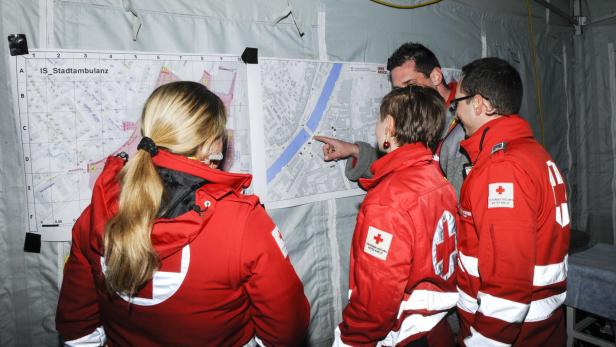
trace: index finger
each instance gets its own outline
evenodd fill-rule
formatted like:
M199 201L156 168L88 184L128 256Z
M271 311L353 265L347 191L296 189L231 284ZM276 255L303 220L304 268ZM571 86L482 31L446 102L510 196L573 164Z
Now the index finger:
M327 144L331 144L334 140L335 139L326 136L316 135L312 137L318 141Z

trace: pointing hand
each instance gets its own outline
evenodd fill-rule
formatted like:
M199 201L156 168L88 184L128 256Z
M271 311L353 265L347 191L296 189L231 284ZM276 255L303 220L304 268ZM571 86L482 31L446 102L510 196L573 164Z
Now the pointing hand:
M327 161L349 158L351 156L357 158L359 154L359 146L356 144L347 142L333 138L324 136L315 135L314 139L323 143L324 143L323 148L324 160Z

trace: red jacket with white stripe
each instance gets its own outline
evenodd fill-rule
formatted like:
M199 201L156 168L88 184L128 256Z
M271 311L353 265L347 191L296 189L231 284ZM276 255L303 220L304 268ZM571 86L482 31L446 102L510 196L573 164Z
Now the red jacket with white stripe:
M567 260L570 227L565 184L562 176L550 156L533 137L530 125L516 114L490 121L461 143L474 164L462 187L460 206L460 230L458 238L459 260L458 283L460 298L458 306L461 322L459 340L467 346L491 345L498 346L559 346L565 344L564 316L560 307L565 300L566 290Z
M233 174L211 169L195 160L160 150L153 160L156 167L180 178L177 182L204 180L193 188L194 198L190 203L198 207L172 218L156 218L151 233L152 244L162 262L153 279L131 299L108 291L104 278L103 237L105 225L117 210L120 189L116 176L125 164L120 157L110 157L95 185L91 204L75 223L71 252L64 269L64 277L57 310L56 325L61 337L71 345L105 342L109 346L233 346L254 345L259 339L269 346L293 346L301 343L309 322L309 306L301 283L290 262L280 233L255 196L243 196L240 191L250 183L251 175Z
M335 346L375 346L378 342L386 346L404 345L424 336L444 318L447 310L455 306L457 295L455 285L456 229L456 195L451 185L443 176L432 160L432 152L422 144L415 143L403 146L377 160L372 166L374 177L370 179L361 179L360 183L368 192L361 206L352 242L350 272L350 300L343 313L343 321L336 330Z

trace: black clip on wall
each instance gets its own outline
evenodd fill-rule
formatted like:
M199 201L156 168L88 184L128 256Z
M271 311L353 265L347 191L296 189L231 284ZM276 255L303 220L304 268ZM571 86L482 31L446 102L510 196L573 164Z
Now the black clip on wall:
M8 38L10 53L11 56L25 55L29 53L28 48L26 36L25 34L10 34Z

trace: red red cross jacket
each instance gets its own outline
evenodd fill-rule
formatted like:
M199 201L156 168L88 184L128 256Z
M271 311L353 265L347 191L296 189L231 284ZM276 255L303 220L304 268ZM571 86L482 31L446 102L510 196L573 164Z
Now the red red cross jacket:
M336 330L334 346L373 346L377 344L388 346L404 345L427 335L438 325L448 330L444 319L447 310L455 306L458 298L455 286L456 228L456 195L451 185L442 175L432 160L432 152L422 144L408 144L391 152L375 162L371 167L375 178L359 180L361 184L368 192L360 208L351 248L350 281L350 300L343 313L343 321ZM430 340L436 346L442 345L437 340Z
M108 292L104 281L103 234L105 224L116 211L120 188L116 178L125 163L120 157L110 157L94 188L91 205L83 212L74 227L71 252L64 269L64 277L57 310L56 326L62 338L72 345L106 342L110 346L242 346L248 344L264 343L268 346L293 346L301 343L309 322L309 306L301 283L290 262L280 233L255 196L242 196L241 189L249 185L252 176L227 173L209 168L199 162L161 150L153 159L156 166L197 177L208 181L194 192L194 203L202 209L201 213L191 210L174 218L157 218L151 232L152 243L161 260L161 265L151 281L133 299Z
M458 282L460 297L458 308L461 320L460 340L467 346L561 346L565 344L564 316L560 307L566 297L567 256L570 230L565 181L548 153L534 140L529 124L516 114L491 120L461 144L474 164L462 187L460 206L460 231L458 237L459 263Z

